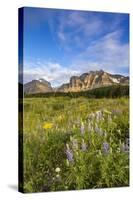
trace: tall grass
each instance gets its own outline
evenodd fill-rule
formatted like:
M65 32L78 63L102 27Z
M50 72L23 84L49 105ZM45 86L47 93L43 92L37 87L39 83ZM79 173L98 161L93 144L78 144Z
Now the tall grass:
M90 99L83 97L74 98L64 97L50 97L48 98L28 98L24 99L24 138L23 142L24 152L24 192L58 191L63 190L69 190L95 188L127 186L129 183L129 140L128 142L129 134L129 98L107 99L108 98L100 99Z

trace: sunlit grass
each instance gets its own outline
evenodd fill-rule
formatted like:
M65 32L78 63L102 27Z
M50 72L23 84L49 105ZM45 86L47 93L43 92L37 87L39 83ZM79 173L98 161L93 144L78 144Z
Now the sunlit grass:
M48 98L25 98L24 101L24 188L25 192L53 191L64 190L81 189L107 187L112 187L125 186L129 184L129 157L128 153L129 149L127 142L129 135L129 98L111 99L90 99L82 97L77 98L61 97L50 97ZM58 173L56 169L60 171Z

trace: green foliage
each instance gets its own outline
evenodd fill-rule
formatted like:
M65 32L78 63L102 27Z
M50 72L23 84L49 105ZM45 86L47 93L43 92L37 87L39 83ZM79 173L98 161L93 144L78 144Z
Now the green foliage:
M129 95L129 86L127 85L111 85L113 86L102 87L89 90L85 91L77 92L67 92L69 93L57 92L42 93L32 94L25 94L25 97L46 97L44 98L51 97L68 97L75 98L83 96L83 97L92 98L104 98L102 97L111 98L119 98L124 96L128 97Z
M69 190L95 188L127 186L129 183L129 155L126 141L129 136L129 98L99 99L90 99L83 97L76 98L66 97L50 97L48 98L24 98L24 126L23 130L24 132L23 136L24 174L24 192L58 191L63 190Z

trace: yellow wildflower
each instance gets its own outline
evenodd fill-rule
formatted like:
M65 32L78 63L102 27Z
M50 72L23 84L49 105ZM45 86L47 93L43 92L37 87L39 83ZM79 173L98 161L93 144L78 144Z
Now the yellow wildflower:
M46 129L51 129L53 127L53 123L44 123L43 128Z

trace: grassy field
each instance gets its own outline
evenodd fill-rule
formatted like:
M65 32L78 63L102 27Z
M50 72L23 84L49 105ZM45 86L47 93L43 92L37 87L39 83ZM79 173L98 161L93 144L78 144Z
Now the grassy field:
M64 97L51 97L47 98L24 98L24 138L23 142L24 152L24 192L58 191L63 190L88 189L93 188L112 187L127 186L129 183L129 147L128 143L129 133L129 99L125 98L107 99L108 98L98 99L92 99L81 97L76 98Z

